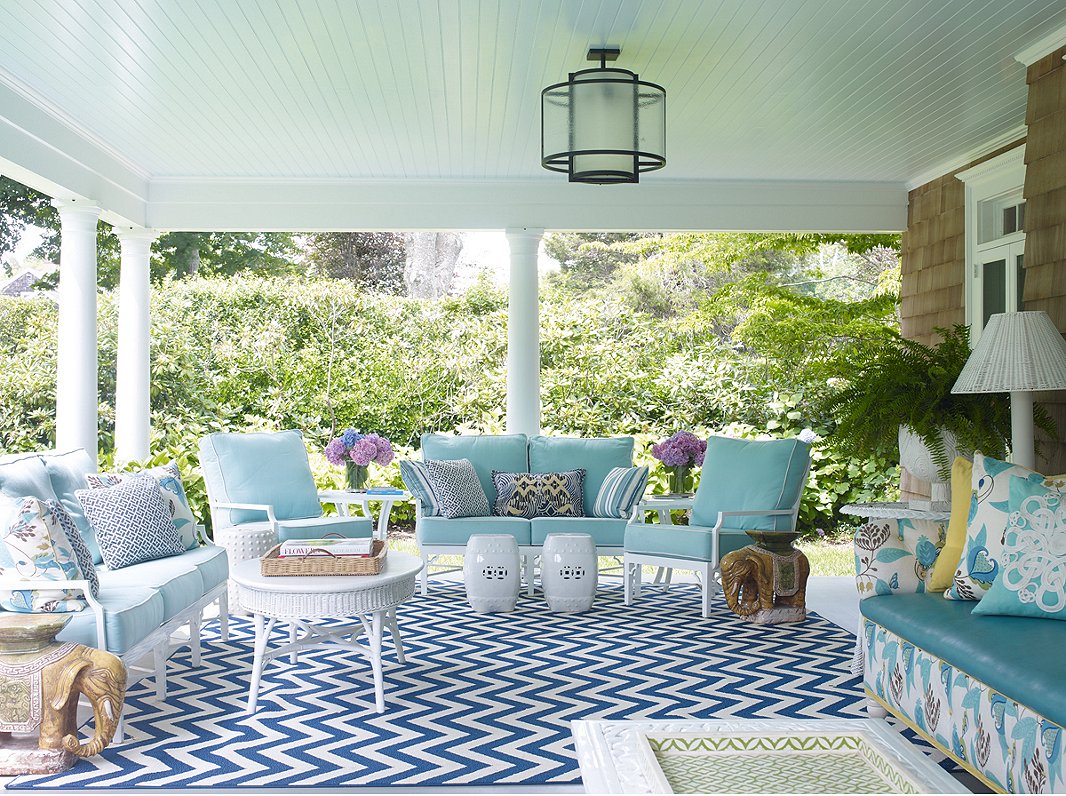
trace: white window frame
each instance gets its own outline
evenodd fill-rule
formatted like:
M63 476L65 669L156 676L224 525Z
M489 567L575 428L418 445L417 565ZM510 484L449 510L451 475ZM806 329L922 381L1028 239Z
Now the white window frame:
M985 202L1009 199L1011 203L1021 202L1025 176L1025 144L1021 145L955 175L965 186L965 242L966 274L964 283L965 299L965 321L970 327L971 346L977 343L982 330L980 322L983 316L983 263L1002 257L1007 258L1006 276L1007 310L1011 311L1017 306L1018 290L1014 257L1024 253L1024 231L1019 231L983 243L979 242L980 212Z

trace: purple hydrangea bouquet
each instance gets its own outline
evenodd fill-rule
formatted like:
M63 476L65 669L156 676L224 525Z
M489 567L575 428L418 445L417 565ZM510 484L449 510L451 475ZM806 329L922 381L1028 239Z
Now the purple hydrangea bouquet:
M348 488L357 491L364 490L368 477L368 465L372 462L382 465L389 465L394 460L394 453L390 440L375 433L363 434L350 427L326 445L324 455L332 465L345 465Z
M701 466L704 461L707 443L691 432L679 431L665 441L652 445L652 456L662 462L669 472L669 486L671 496L691 496L691 470L693 466Z

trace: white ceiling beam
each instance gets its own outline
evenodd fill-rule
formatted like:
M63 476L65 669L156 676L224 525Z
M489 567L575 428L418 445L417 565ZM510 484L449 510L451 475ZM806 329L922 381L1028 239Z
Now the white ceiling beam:
M664 181L651 177L639 185L595 186L568 184L565 179L528 181L419 181L154 179L150 187L147 225L157 229L217 231L232 230L343 231L534 228L558 230L616 231L645 230L893 232L906 227L907 191L901 183L708 181Z
M1042 37L1029 46L1015 54L1015 60L1028 67L1056 50L1066 46L1066 26L1062 26Z

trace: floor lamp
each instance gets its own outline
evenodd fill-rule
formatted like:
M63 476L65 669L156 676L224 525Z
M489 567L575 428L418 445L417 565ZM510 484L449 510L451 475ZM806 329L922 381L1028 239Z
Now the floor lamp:
M992 314L953 388L952 393L1010 393L1012 434L1011 459L1015 463L1035 470L1033 392L1066 389L1066 342L1045 311L1030 311Z

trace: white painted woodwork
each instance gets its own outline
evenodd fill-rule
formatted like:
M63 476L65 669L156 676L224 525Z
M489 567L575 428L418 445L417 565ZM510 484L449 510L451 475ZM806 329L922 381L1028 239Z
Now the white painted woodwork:
M472 200L447 213L416 203L415 212L387 203L364 220L335 210L327 227L310 224L311 208L288 228L486 228L479 211L496 207L492 226L536 225L554 228L649 228L636 222L657 205L643 184L685 185L684 194L725 194L730 184L823 183L832 188L862 183L895 188L1021 126L1026 102L1025 66L1013 56L1053 37L1066 22L1062 0L988 3L983 0L943 0L933 3L868 3L851 0L612 0L383 0L373 3L282 0L181 3L158 0L71 0L65 3L0 3L0 170L60 198L91 197L108 211L105 219L163 228L281 228L287 188L328 184L355 197L379 190L406 197L409 181L469 185ZM585 50L605 43L623 47L618 64L668 88L668 166L634 186L614 186L593 196L539 166L539 91L585 65ZM764 188L761 199L786 210L738 224L726 209L699 225L697 207L669 229L786 229L785 217L798 229L900 229L901 204L879 214L864 205L836 223L830 208L804 213L801 194L775 201L772 188ZM229 209L220 222L197 206L209 200L219 180L236 180ZM623 200L562 225L554 206L598 205L610 190ZM550 198L530 216L527 191ZM176 193L186 197L176 203L158 197Z
M506 236L510 251L510 277L509 290L506 424L508 433L540 434L540 379L538 250L544 229L517 228L506 230Z
M97 294L96 231L101 210L98 206L66 203L55 201L61 220L61 244L58 295L59 307L57 353L56 410L56 441L58 450L84 448L95 461L98 451Z
M149 454L150 420L150 259L152 243L158 236L157 231L141 228L116 228L121 248L116 375L115 435L116 460L122 464L146 459Z

